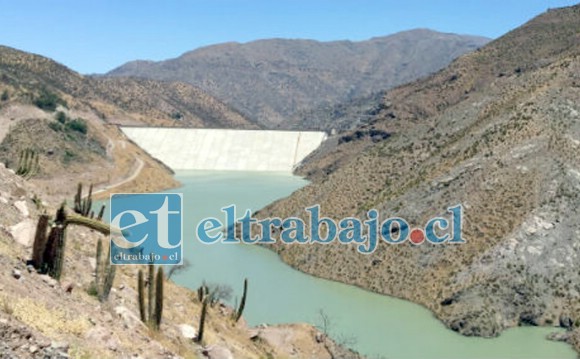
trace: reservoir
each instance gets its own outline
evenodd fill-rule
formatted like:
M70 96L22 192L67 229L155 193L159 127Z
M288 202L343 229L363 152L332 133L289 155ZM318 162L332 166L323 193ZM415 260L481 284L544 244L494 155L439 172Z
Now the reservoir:
M204 282L232 286L234 298L241 295L244 277L250 281L244 316L249 325L306 322L316 325L321 323L320 309L331 321L330 336L338 340L346 339L348 346L369 357L404 358L577 358L576 353L566 344L545 340L546 335L559 329L553 328L521 327L504 331L500 337L488 339L462 336L448 329L434 317L430 311L414 303L376 294L351 286L316 278L297 271L285 264L271 251L253 245L201 244L195 236L195 228L201 219L210 216L223 220L224 214L219 208L235 204L241 213L246 209L257 210L307 184L305 180L287 173L218 171L177 171L176 177L184 186L167 192L184 193L184 255L191 264L188 270L177 274L172 278L179 284L195 290Z

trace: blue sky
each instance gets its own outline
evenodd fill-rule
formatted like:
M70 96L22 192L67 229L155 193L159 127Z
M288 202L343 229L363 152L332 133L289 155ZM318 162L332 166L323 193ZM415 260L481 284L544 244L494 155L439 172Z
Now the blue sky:
M337 0L169 0L164 1L136 0L95 1L85 0L0 0L0 44L47 56L82 73L102 73L133 59L160 60L175 57L185 52L202 46L229 41L245 42L263 38L307 38L325 41L346 39L361 40L419 27L446 32L480 35L496 38L550 8L572 5L579 1L552 0L483 0L443 1Z

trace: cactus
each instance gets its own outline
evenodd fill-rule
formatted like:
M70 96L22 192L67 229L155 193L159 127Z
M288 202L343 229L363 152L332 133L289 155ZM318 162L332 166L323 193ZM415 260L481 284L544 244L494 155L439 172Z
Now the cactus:
M99 221L102 221L102 217L103 218L106 206L104 205L102 205L97 217L98 222Z
M102 290L101 296L98 298L102 301L106 301L110 293L114 280L116 273L116 266L110 264L111 248L109 245L109 250L108 255L105 261L105 270L106 276L105 274Z
M93 184L90 185L88 194L84 199L82 195L83 187L82 183L78 183L77 192L74 199L74 211L82 216L86 217L90 216L92 204L92 198Z
M244 310L246 301L248 285L248 280L246 279L248 278L244 279L244 285L243 292L240 304L237 310L235 318L235 322L238 322L241 317Z
M43 256L47 241L47 233L49 221L49 217L46 213L39 216L37 224L34 242L33 247L32 259L32 263L35 268L41 268L43 264Z
M139 269L138 278L138 299L140 316L142 321L154 330L159 330L162 318L164 291L164 278L165 280L163 269L160 267L157 272L157 276L155 277L154 265L150 263L148 270L148 295L147 306L145 303L145 282L143 276L143 271Z
M102 241L100 238L97 244L96 260L95 283L95 287L98 297L99 301L104 302L108 299L109 294L113 284L116 272L116 266L110 264L111 249L109 245L108 255L103 262L102 257Z
M138 275L138 299L140 315L141 321L145 323L147 322L147 319L145 309L145 304L144 287L145 285L142 270L139 270Z
M61 277L64 261L64 256L67 225L80 225L97 231L105 235L111 234L111 228L109 225L97 220L91 219L75 214L67 213L65 209L65 204L62 204L58 211L47 236L48 225L50 221L49 215L44 214L39 217L33 246L32 259L32 263L39 272L48 274L57 280ZM107 266L104 272L106 274L104 278L99 277L98 281L102 284L103 291L101 293L105 294L104 300L110 291L115 274L115 270L114 266Z
M98 288L100 287L102 280L103 271L102 268L102 240L99 238L97 245L96 254L96 259L95 280L95 287L97 291L97 293L99 292Z
M20 151L18 165L16 172L16 174L26 178L29 178L35 175L39 172L40 165L39 164L39 156L37 152L33 149L27 148L27 149Z
M206 297L209 293L209 289L207 285L204 282L198 289L198 299L200 303L203 302Z
M207 309L209 298L210 297L206 297L203 301L202 303L202 307L201 311L200 320L198 328L198 334L195 340L198 343L202 343L204 333L206 316L207 316Z
M63 203L57 212L56 217L47 240L46 246L43 257L43 267L46 266L45 271L52 277L60 281L64 261L64 257L66 238L66 215Z
M154 283L154 265L150 264L148 268L148 314L147 319L148 317L148 322L150 323L153 317L153 312L154 310L153 306L154 288L155 281Z
M153 318L153 324L155 329L159 329L161 323L163 307L164 283L164 276L163 269L164 268L160 267L157 272L156 288L155 299L155 306Z
M74 214L68 214L66 218L66 225L70 224L83 226L97 231L105 235L109 235L111 232L111 228L109 225L97 220L92 219L84 217Z

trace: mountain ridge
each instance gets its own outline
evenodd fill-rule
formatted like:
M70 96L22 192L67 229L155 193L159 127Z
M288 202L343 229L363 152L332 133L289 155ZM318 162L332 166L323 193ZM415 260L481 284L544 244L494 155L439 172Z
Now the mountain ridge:
M224 101L231 104L262 125L269 128L290 128L285 122L296 112L325 103L332 103L368 94L421 77L439 69L459 55L475 49L489 40L482 37L441 33L424 29L417 29L363 41L340 40L327 42L301 39L265 39L242 43L226 43L207 46L187 52L173 59L154 62L129 62L107 73L107 76L132 76L158 79L187 81L198 86Z
M580 5L546 12L476 51L463 55L435 74L395 88L378 97L371 118L355 128L338 134L329 140L303 164L298 173L311 178L312 184L257 212L258 218L304 216L303 209L318 203L324 215L336 219L352 216L364 219L368 210L377 208L382 218L401 217L418 226L456 204L463 204L465 211L463 232L468 243L454 246L412 245L408 243L392 246L381 243L373 254L363 257L350 245L271 245L285 262L307 273L413 301L427 307L450 328L465 335L494 336L506 328L521 325L563 326L571 330L560 339L570 341L578 351L580 314L577 268L580 256L575 244L580 238L579 202L580 166L577 154L580 147Z

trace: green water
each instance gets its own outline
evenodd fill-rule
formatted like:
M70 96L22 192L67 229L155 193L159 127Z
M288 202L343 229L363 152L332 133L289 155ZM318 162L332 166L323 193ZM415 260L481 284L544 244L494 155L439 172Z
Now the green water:
M238 208L238 217L244 209L257 210L279 198L284 197L307 183L303 179L284 174L185 171L177 173L177 179L183 183L183 187L168 192L183 192L185 201L184 218L185 257L193 264L190 269L173 277L177 283L195 289L203 282L231 285L236 296L241 295L243 279L249 277L249 292L244 316L250 325L298 322L320 323L320 309L332 320L331 335L336 338L356 339L351 348L371 357L405 358L576 358L575 352L567 345L546 340L544 336L557 329L524 327L507 330L500 337L491 339L464 337L444 327L429 311L418 305L402 300L378 295L350 286L316 278L297 271L280 261L276 255L265 249L249 245L202 245L195 236L195 227L202 218L213 216L223 220L224 216L219 208L235 203Z

